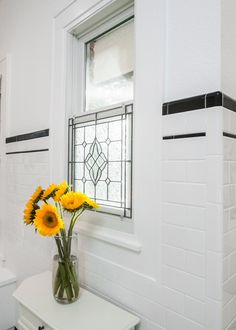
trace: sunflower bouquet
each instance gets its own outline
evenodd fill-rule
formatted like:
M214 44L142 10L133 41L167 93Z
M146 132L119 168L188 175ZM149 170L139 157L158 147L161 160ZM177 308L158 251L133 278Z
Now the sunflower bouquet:
M62 182L60 185L52 184L45 190L39 186L35 191L26 204L24 212L24 223L27 225L34 225L35 231L44 236L54 236L58 252L58 254L53 258L57 265L54 271L53 292L55 299L60 302L67 303L73 302L78 298L79 292L77 261L74 255L71 254L71 249L73 229L78 219L84 211L98 208L98 205L86 195L80 192L71 191L70 187L66 182ZM65 219L64 221L66 215L70 215L70 220L66 229Z

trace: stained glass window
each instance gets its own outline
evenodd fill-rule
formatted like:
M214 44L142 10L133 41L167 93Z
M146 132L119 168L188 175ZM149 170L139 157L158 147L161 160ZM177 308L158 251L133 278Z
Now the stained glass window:
M75 190L82 191L101 205L101 212L110 213L126 217L131 217L132 205L131 193L132 191L132 126L133 104L125 104L108 110L100 111L95 113L78 116L69 120L69 179Z

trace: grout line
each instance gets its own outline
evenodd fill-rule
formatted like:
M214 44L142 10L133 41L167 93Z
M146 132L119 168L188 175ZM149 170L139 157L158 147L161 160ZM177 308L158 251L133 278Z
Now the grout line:
M176 271L179 272L189 275L196 278L197 279L204 280L204 282L206 282L206 278L204 277L199 276L188 272L183 270L180 270L176 268L173 266L168 265L164 264L165 266L166 267L171 268L171 269ZM184 294L188 294L189 296L194 298L193 296L189 295L189 293L184 292ZM205 301L200 299L201 298L196 298L200 301ZM165 285L167 284L163 284L161 285Z
M206 182L204 181L200 182L188 181L187 179L183 181L176 181L169 179L163 179L162 182L165 183L181 184L202 185L206 185ZM165 172L165 169L164 170ZM235 184L236 186L236 183Z
M230 328L232 324L236 321L236 315L228 324L224 329L224 330L228 330L226 329L231 330L228 328ZM232 328L232 330L233 330L233 329Z
M185 248L180 247L176 247L167 243L162 243L161 246L164 247L168 247L181 250L183 252L195 254L199 256L203 256L203 257L205 256L205 252L195 252L191 250L189 250Z
M230 281L235 277L236 278L236 273L233 274L233 275L230 276L229 278L226 279L225 281L223 281L223 283L224 285L226 284ZM235 294L234 294L234 297L235 297ZM223 258L224 259L224 258ZM224 260L223 261L224 261Z
M207 201L205 201L200 205L199 205L188 203L187 204L183 202L176 202L172 201L171 203L167 201L163 200L162 199L162 203L169 203L169 204L182 206L189 207L196 207L205 208L205 203L206 205ZM221 203L214 203L214 204L218 205L219 204L223 204Z
M194 231L195 233L195 231L203 233L207 232L206 231L206 229L198 229L192 228L194 229L187 227L186 226L186 225L181 226L177 224L175 224L169 223L164 220L162 221L164 221L164 225L166 226L170 226L175 227L179 229L180 228L190 231Z

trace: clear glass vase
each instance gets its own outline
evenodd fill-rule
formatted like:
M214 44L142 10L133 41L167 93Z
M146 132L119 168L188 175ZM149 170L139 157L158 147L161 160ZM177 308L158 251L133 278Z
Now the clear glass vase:
M68 304L72 303L78 299L79 295L79 284L78 267L77 244L77 234L71 236L55 236L56 248L56 252L53 258L52 282L53 290L53 295L56 301L63 304Z

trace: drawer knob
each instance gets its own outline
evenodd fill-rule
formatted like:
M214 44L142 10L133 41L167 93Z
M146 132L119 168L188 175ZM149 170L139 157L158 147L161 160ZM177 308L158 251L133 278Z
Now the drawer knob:
M39 325L38 330L42 330L46 328L44 326L40 326Z

